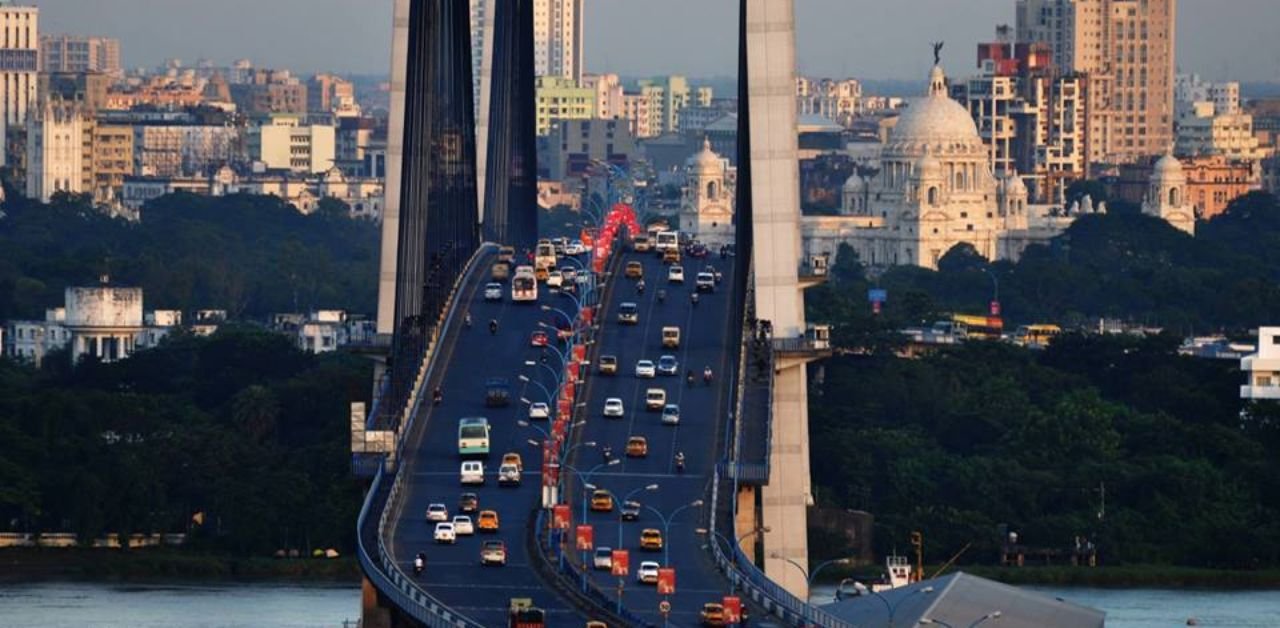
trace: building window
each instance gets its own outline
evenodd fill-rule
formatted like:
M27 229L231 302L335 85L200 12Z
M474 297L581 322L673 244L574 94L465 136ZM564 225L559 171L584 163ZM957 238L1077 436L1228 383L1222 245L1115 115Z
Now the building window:
M927 194L927 201L929 205L934 206L938 205L938 187L929 187Z

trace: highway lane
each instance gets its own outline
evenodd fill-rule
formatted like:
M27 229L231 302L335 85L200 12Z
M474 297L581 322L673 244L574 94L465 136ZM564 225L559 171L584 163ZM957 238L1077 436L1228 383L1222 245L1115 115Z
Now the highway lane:
M451 341L444 344L440 358L448 364L438 376L444 402L432 408L428 398L419 415L420 426L407 447L406 467L400 472L409 474L399 519L389 546L395 560L411 575L413 558L419 551L427 553L426 570L419 581L438 600L485 626L506 625L508 599L527 596L548 613L549 626L582 625L586 621L563 600L546 590L531 568L526 542L527 529L533 525L531 514L540 502L541 450L525 441L541 439L535 428L517 426L516 421L527 417L527 408L519 399L545 400L545 394L535 381L554 391L555 383L547 368L525 366L525 360L537 360L543 350L530 346L530 336L539 322L552 320L539 304L563 305L564 299L540 287L538 303L512 303L509 283L505 283L501 302L485 302L482 289L489 277L486 269L474 285L466 286L462 295L473 320L472 328L464 328L460 309ZM501 529L495 534L477 533L473 536L460 536L455 545L437 545L432 540L435 524L425 521L427 504L441 502L448 507L450 519L458 512L459 495L464 492L478 493L480 510L497 510ZM486 481L482 487L460 486L460 458L457 452L457 422L462 417L486 417L492 426L490 455L484 460ZM498 465L506 451L521 454L525 471L520 487L499 487L497 480ZM512 401L506 408L485 407L486 379L497 376L510 380ZM508 553L506 567L482 566L479 561L482 540L504 540ZM498 334L489 334L488 321L498 320ZM533 421L545 429L549 429L548 421ZM519 381L521 373L530 378L530 384Z
M581 447L574 451L574 466L582 473L604 462L600 448L607 444L622 463L597 469L589 479L591 484L614 493L618 502L613 513L587 513L586 520L593 525L595 545L630 549L630 569L622 596L626 606L658 625L663 625L655 586L636 583L635 572L642 560L653 560L676 569L677 585L668 621L675 626L697 626L702 603L719 600L729 587L702 546L707 542L694 529L704 526L709 505L687 508L672 517L674 510L709 495L710 482L722 443L730 401L725 375L735 352L725 345L730 326L740 324L729 305L733 259L721 259L713 253L705 259L684 258L685 282L681 285L667 283L667 269L654 254L627 252L624 261L643 262L646 290L638 294L634 281L616 277L602 309L603 322L597 354L617 355L619 367L617 375L600 375L594 367L586 391L586 423L579 442L597 442L598 448ZM645 411L645 391L652 386L665 389L669 403L679 404L681 417L678 426L662 425L659 412ZM635 363L641 359L657 360L667 353L679 359L678 375L643 379L635 377ZM696 307L690 301L697 272L709 264L721 270L723 278L715 293L703 293ZM671 518L666 552L641 551L639 537L642 528L663 529L662 517ZM637 522L619 522L621 499L629 494L646 506ZM620 302L636 302L641 312L638 325L620 325L616 317ZM647 437L649 453L645 458L625 458L625 442L632 435ZM661 328L672 324L682 329L679 349L664 349L661 345ZM622 398L625 410L624 418L606 418L601 414L606 397ZM614 595L619 580L605 571L592 571L596 585ZM584 491L576 487L569 495L578 522L582 515ZM686 455L686 469L678 473L673 459L678 451ZM702 370L710 365L714 374L711 386L703 383ZM686 384L685 371L695 371L695 385ZM664 304L656 299L659 289L667 291ZM657 483L657 490L644 489Z

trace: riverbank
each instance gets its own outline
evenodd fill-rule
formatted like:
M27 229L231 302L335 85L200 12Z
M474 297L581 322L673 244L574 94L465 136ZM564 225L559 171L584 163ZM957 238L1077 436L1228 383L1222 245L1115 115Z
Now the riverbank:
M971 574L1015 585L1053 586L1058 587L1204 589L1280 589L1280 569L1244 570L1227 570L1158 565L1134 565L1130 566L1078 567L1063 566L1023 567L1019 568L1007 567L967 566L961 569Z
M360 581L359 563L353 556L330 559L278 559L267 557L249 557L215 554L160 548L125 551L117 550L62 548L7 548L0 551L0 582L28 582L44 580L131 581L141 582L158 580L233 581L275 580L292 582L353 583Z

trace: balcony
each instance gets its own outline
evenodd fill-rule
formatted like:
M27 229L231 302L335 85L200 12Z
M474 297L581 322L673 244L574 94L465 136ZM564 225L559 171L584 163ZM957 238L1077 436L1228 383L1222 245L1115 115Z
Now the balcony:
M798 281L801 289L806 289L818 285L826 281L829 275L829 258L827 254L821 254L812 256L805 262L800 265L798 269Z
M1265 385L1261 386L1245 385L1240 386L1240 399L1263 400L1280 400L1280 385Z
M792 338L772 338L772 347L774 354L781 358L798 358L806 361L829 357L834 353L830 338L831 329L830 325L810 325L802 337Z

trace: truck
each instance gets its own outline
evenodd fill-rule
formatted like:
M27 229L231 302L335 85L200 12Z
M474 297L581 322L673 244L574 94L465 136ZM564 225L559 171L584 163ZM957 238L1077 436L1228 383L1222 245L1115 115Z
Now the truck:
M506 378L496 377L491 377L486 382L486 390L485 405L488 407L504 407L510 404L510 386L509 382Z
M511 598L509 605L509 628L545 628L546 624L544 611L534 606L531 598Z

